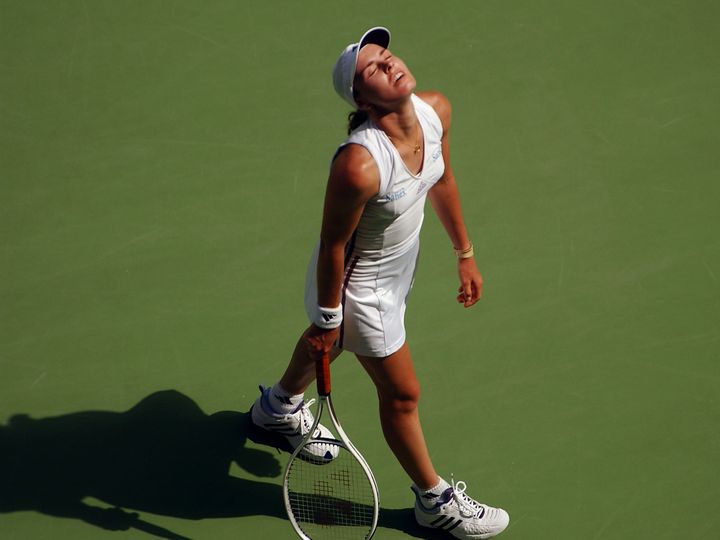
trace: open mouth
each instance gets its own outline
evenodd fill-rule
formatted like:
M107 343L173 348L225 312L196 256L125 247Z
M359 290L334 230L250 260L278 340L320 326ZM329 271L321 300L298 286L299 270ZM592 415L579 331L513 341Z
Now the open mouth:
M393 78L393 82L396 83L405 75L403 72L398 72Z

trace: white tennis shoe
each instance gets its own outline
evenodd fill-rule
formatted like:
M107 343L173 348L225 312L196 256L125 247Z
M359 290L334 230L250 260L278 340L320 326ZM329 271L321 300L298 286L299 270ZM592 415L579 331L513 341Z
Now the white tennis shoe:
M252 408L251 417L254 424L265 430L283 435L294 450L299 446L312 427L315 418L309 408L315 401L301 402L293 412L284 414L275 412L268 399L270 389L260 385L261 394L257 399ZM311 443L303 448L299 455L315 463L326 463L336 458L339 453L339 447L335 444ZM319 423L313 435L316 438L336 439L331 432Z
M453 484L442 493L432 508L426 508L421 501L421 497L413 485L416 497L415 512L416 519L421 526L447 531L457 538L465 540L483 540L491 538L502 532L509 525L509 515L505 510L480 503L465 494L466 486L465 482L460 481L455 483L453 479Z

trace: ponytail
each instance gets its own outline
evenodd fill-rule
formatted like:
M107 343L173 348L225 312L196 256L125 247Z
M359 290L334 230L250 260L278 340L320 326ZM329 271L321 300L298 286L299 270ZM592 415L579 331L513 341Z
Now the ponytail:
M358 110L351 112L348 116L348 135L357 128L368 120L369 116L367 111L363 110Z

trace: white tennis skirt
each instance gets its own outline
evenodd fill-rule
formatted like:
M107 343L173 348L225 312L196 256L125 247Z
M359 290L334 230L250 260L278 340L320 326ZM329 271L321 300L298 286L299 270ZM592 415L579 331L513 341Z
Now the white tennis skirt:
M404 344L406 337L404 318L407 301L412 288L419 254L419 239L402 253L379 259L364 258L353 253L347 257L343 282L341 300L343 308L343 320L337 344L340 348L360 355L372 357L385 357L395 352ZM319 247L318 242L310 260L306 276L305 299L305 307L310 321L314 320L317 307L317 290L316 269Z

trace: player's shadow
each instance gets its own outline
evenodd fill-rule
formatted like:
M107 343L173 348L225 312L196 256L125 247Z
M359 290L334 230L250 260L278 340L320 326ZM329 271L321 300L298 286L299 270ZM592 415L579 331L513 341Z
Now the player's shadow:
M0 425L0 512L33 511L52 516L77 519L107 530L138 529L156 537L180 540L188 538L142 519L137 511L195 520L199 519L259 515L286 519L279 482L272 483L238 478L229 474L233 462L257 477L278 477L282 469L274 452L245 447L246 439L288 450L285 441L253 429L248 413L227 412L206 415L193 400L177 391L170 390L153 393L126 412L87 411L39 419L20 414L11 417L7 425ZM380 526L402 530L413 537L428 538L428 531L418 528L409 509L381 509Z
M163 538L185 538L141 520L138 515L124 510L129 509L190 519L252 515L261 514L284 518L280 488L277 484L241 479L229 475L232 462L258 477L277 477L280 473L280 465L273 453L245 447L250 425L249 414L226 411L207 416L193 400L176 391L155 392L126 412L88 411L35 420L25 415L15 415L0 430L0 512L32 510L48 515L79 519L108 530L140 529ZM88 496L112 506L108 508L84 501Z

